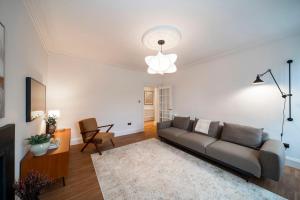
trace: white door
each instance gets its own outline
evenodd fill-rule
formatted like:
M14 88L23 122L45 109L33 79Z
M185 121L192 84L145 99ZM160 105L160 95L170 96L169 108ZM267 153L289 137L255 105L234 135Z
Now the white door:
M159 120L160 122L167 121L172 119L172 91L171 87L160 87L159 90Z

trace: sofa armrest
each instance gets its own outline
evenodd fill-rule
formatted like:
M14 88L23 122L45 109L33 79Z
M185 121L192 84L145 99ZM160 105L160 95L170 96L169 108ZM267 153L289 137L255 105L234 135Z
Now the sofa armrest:
M172 120L168 121L160 122L157 123L157 128L158 130L168 128L170 128L172 124Z
M276 140L268 139L263 145L260 150L260 155L259 159L261 164L262 170L262 176L266 178L269 178L273 180L278 181L280 178L283 172L285 163L285 150L283 145L280 141Z

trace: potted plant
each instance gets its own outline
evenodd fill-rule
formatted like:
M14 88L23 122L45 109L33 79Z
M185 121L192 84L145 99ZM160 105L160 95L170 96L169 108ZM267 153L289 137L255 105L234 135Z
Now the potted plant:
M46 134L50 134L52 136L54 133L56 129L57 120L56 122L57 117L54 115L50 115L52 116L47 116L49 117L45 118L46 126Z
M27 141L28 139L28 144L30 144L31 145L30 150L34 155L35 156L40 156L46 154L47 151L50 144L50 138L49 136L45 134L40 134L42 135L36 135L26 139Z
M39 200L39 196L42 189L51 184L53 181L46 176L39 173L40 172L34 171L30 171L26 177L22 179L15 183L13 187L14 187L15 193L21 200Z

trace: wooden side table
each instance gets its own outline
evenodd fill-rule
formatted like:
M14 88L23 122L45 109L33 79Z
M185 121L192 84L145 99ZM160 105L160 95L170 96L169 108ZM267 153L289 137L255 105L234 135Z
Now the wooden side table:
M63 129L54 133L54 138L60 138L61 142L60 141L60 145L57 149L49 150L46 155L35 157L29 150L21 161L20 166L20 177L22 178L26 176L30 170L35 170L42 174L46 175L53 179L57 179L62 178L63 184L65 187L65 177L68 176L69 160L70 141L71 129Z

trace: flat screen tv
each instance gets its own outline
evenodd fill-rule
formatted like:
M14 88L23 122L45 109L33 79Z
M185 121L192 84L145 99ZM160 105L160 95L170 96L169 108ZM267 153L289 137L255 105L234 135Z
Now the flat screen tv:
M46 86L30 77L26 77L26 122L28 122L32 121L37 118L44 115L46 111Z

